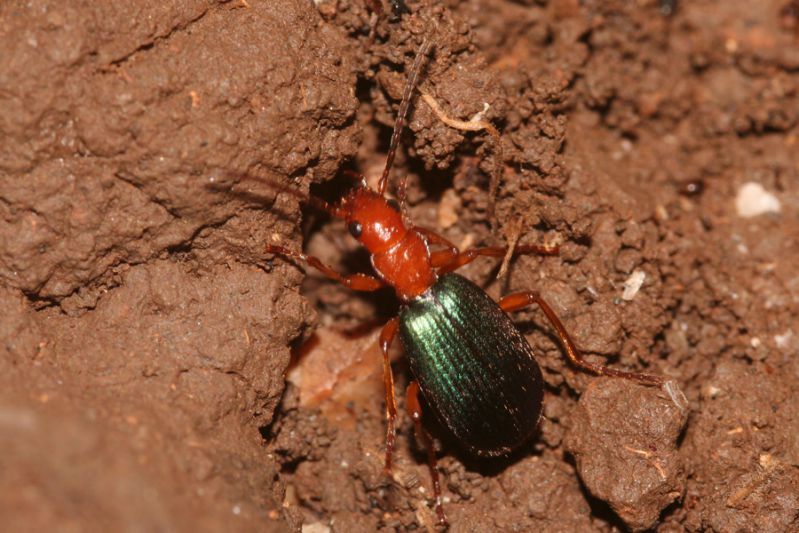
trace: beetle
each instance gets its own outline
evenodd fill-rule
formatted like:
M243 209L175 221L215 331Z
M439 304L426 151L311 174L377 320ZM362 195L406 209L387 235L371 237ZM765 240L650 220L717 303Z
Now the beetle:
M300 261L319 270L322 274L356 291L373 291L390 285L402 304L399 315L387 322L380 332L379 345L382 353L387 418L385 469L390 473L395 442L397 409L389 349L398 336L414 378L407 390L406 407L416 430L424 442L434 487L436 513L441 524L446 524L431 438L421 426L422 414L420 394L441 422L465 450L477 456L504 456L526 442L537 428L542 412L544 381L530 345L508 317L507 313L537 304L550 322L569 361L575 366L600 375L631 379L649 385L663 385L662 376L618 370L584 360L557 315L536 291L515 292L495 302L479 287L454 271L481 256L503 257L507 251L505 247L480 247L461 251L442 235L406 222L401 205L386 197L388 179L413 94L430 41L425 39L414 61L401 100L388 151L386 163L376 190L369 189L364 178L335 206L312 196L307 202L345 221L349 232L369 253L376 276L359 273L343 276L317 258L276 245L267 245L267 252ZM521 244L514 251L514 255L535 253L553 256L558 249Z

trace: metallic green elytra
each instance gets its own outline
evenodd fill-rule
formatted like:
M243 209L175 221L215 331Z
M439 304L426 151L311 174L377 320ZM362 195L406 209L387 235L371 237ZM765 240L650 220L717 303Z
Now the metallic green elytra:
M477 455L493 456L506 454L525 442L536 429L542 409L543 379L532 349L504 311L480 288L460 275L449 273L444 275L422 296L401 310L399 334L411 369L426 401L465 449Z

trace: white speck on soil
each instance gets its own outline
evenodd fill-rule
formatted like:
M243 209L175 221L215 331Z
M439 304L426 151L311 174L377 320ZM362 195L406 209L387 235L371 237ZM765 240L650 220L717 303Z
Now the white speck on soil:
M622 295L622 299L629 301L633 299L640 289L647 275L642 270L636 269L633 272L624 283L624 290Z
M776 335L775 334L774 338L776 345L779 349L783 349L788 347L793 336L793 331L788 329L785 333Z
M321 522L317 522L310 524L303 524L301 529L302 533L330 533L331 529L329 526Z
M779 201L776 196L765 190L761 184L753 182L747 182L740 187L735 202L737 214L742 217L749 218L763 214L772 212L776 213L780 211L781 206Z

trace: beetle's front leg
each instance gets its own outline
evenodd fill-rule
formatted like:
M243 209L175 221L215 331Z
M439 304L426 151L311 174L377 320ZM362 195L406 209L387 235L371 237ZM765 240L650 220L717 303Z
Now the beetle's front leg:
M384 381L386 400L386 413L387 423L386 444L385 467L386 472L390 473L392 466L392 455L394 450L396 434L395 421L397 414L394 383L389 354L389 349L397 334L399 323L399 319L395 317L385 324L380 334L379 344L383 357Z
M443 509L442 500L441 488L439 476L436 466L436 460L435 451L431 437L424 429L421 424L422 411L419 399L419 386L416 381L412 381L406 391L406 410L413 421L416 435L422 440L427 454L428 465L431 475L433 485L435 502L435 509L440 525L447 525L446 517Z
M644 384L660 386L664 384L665 380L662 376L617 370L603 365L590 362L584 359L571 338L566 329L554 311L538 293L533 291L526 291L508 295L502 298L498 303L501 308L507 312L518 310L536 304L542 310L555 330L563 348L568 358L574 365L600 375L630 379Z
M292 251L282 246L271 245L267 245L266 248L267 253L271 253L291 258L306 263L315 268L327 277L340 283L353 290L369 292L377 290L386 286L382 281L374 277L360 273L348 275L341 275L329 266L324 264L318 258L301 253Z

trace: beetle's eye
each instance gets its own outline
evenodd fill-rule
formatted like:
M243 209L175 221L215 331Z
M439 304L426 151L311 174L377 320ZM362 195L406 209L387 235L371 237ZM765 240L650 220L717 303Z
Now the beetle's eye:
M352 236L356 238L360 237L362 233L362 225L357 222L353 221L348 224L348 229Z
M394 199L389 199L387 202L389 206L397 212L400 212L400 205L398 201Z

